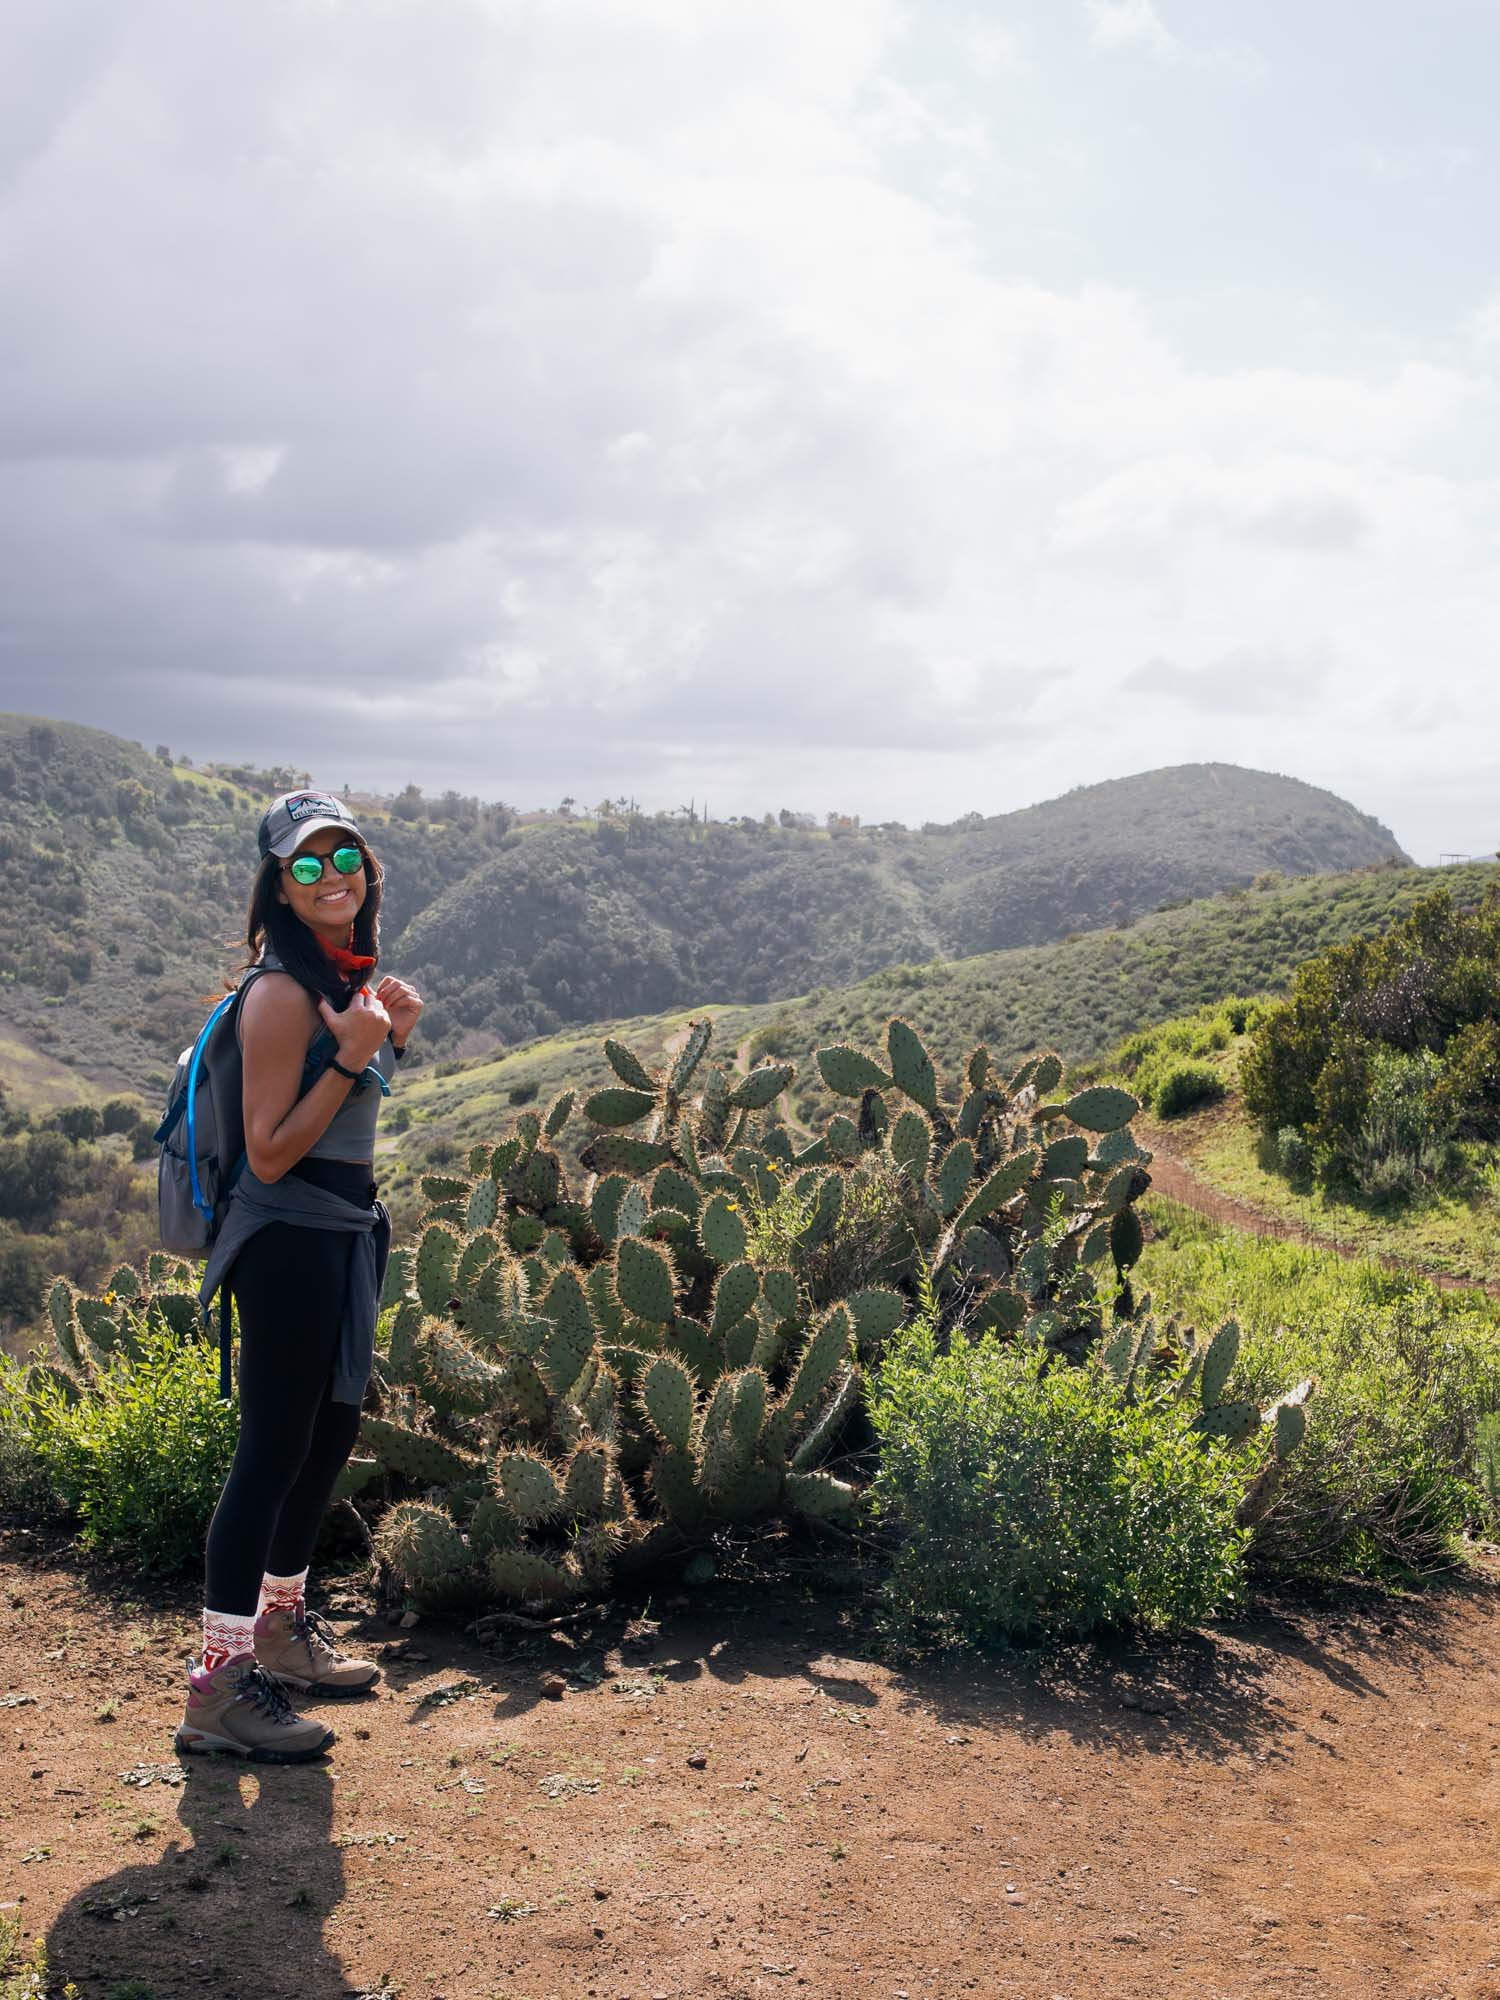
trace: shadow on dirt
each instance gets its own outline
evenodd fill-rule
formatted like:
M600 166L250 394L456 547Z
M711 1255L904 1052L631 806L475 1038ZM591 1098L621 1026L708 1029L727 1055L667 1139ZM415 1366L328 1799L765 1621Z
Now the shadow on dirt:
M1477 1599L1500 1609L1500 1587L1486 1579L1458 1582L1404 1601L1357 1589L1334 1601L1280 1604L1257 1615L1165 1641L1116 1634L1047 1650L909 1652L893 1646L881 1630L872 1576L849 1564L811 1582L782 1570L773 1580L728 1574L690 1599L678 1596L633 1621L617 1610L528 1638L509 1636L478 1667L479 1685L495 1694L495 1720L514 1721L547 1696L607 1685L626 1697L649 1698L653 1686L710 1680L731 1689L751 1679L801 1679L811 1701L824 1698L850 1711L872 1711L892 1681L902 1713L929 1715L953 1729L1003 1731L1023 1742L1041 1745L1054 1736L1119 1756L1182 1759L1272 1758L1290 1751L1306 1732L1287 1717L1286 1678L1300 1670L1326 1680L1329 1695L1383 1703L1387 1697L1364 1668L1373 1659L1417 1682L1425 1670L1454 1660L1444 1606Z
M75 1981L82 2000L103 2000L137 1982L153 1999L214 1993L240 2000L285 2000L293 1992L324 2000L356 2000L358 1992L323 1945L322 1927L344 1896L344 1854L330 1842L334 1775L326 1762L292 1767L248 1766L228 1758L170 1760L136 1770L154 1776L121 1794L137 1802L140 1818L164 1821L169 1800L183 1831L155 1865L128 1867L81 1890L60 1912L47 1935L53 1977Z

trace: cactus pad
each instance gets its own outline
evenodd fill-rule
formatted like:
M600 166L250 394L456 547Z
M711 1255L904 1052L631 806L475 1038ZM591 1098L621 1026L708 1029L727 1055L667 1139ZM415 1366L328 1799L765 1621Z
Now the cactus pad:
M810 1519L821 1520L845 1518L855 1510L858 1497L855 1488L825 1472L792 1472L787 1476L785 1489L788 1502Z
M793 1065L771 1063L755 1068L742 1078L730 1092L729 1103L737 1109L754 1112L768 1108L794 1080L796 1072Z
M1202 1404L1205 1410L1221 1402L1240 1351L1241 1335L1237 1323L1227 1319L1216 1332L1205 1354L1199 1378L1199 1388Z
M487 1176L476 1180L469 1197L465 1220L466 1227L470 1232L487 1231L496 1220L499 1201L499 1186L493 1179Z
M490 1583L499 1594L528 1603L542 1603L571 1595L575 1587L573 1578L562 1567L527 1549L505 1549L490 1553L486 1563L486 1572Z
M593 1124L611 1129L629 1126L651 1114L657 1105L654 1095L622 1087L610 1087L596 1092L585 1100L582 1107L583 1116Z
M382 1521L373 1540L377 1557L404 1581L419 1588L436 1585L465 1567L469 1558L464 1539L446 1510L426 1503L407 1501L392 1507Z
M699 1221L699 1235L705 1252L716 1264L725 1265L737 1262L744 1257L747 1242L745 1227L738 1210L738 1204L722 1193L716 1193L705 1206Z
M893 1019L888 1026L887 1046L892 1082L907 1096L929 1113L935 1113L938 1107L936 1072L925 1047L914 1029L902 1019Z
M926 1119L914 1110L902 1111L891 1128L887 1143L893 1160L915 1181L922 1179L926 1173L931 1147L931 1129Z
M688 1369L675 1356L661 1355L651 1362L640 1382L639 1394L642 1407L653 1428L666 1443L680 1452L686 1452L690 1445L694 1414L694 1387Z
M794 1317L798 1309L798 1296L796 1280L792 1272L781 1267L773 1267L762 1274L761 1287L764 1298L779 1320L785 1320Z
M475 1470L473 1462L435 1437L414 1431L380 1418L365 1416L361 1424L360 1437L381 1464L391 1471L424 1485L458 1484L472 1477Z
M955 1227L961 1231L986 1219L1007 1202L1025 1186L1038 1164L1039 1154L1035 1149L1028 1148L1012 1155L984 1179L955 1219Z
M879 1288L869 1288L851 1296L847 1302L853 1320L857 1342L862 1349L866 1350L886 1340L903 1321L907 1302L897 1293Z
M672 1319L675 1309L675 1283L671 1266L665 1254L634 1237L621 1240L616 1267L616 1283L621 1304L634 1316L656 1324L664 1324Z
M863 1052L845 1044L837 1044L817 1050L816 1061L821 1075L829 1090L838 1095L857 1098L868 1088L882 1089L891 1086L892 1077Z
M1107 1133L1123 1129L1141 1109L1139 1100L1126 1091L1110 1086L1096 1086L1080 1092L1067 1101L1063 1109L1070 1121L1089 1132Z
M1119 1209L1110 1222L1110 1249L1118 1272L1122 1275L1137 1264L1144 1249L1144 1233L1140 1219L1133 1206Z
M1076 1179L1084 1173L1088 1162L1088 1141L1080 1134L1072 1134L1051 1142L1044 1150L1040 1165L1040 1175L1044 1180Z
M936 1180L940 1212L945 1216L953 1214L963 1200L973 1178L975 1159L975 1148L968 1139L959 1139L948 1148L939 1165Z
M417 1292L426 1311L435 1315L446 1313L452 1292L459 1249L458 1237L443 1224L429 1224L424 1230L417 1247L416 1266Z
M711 1331L718 1336L752 1310L760 1288L756 1273L750 1265L740 1262L728 1263L720 1273L714 1294Z
M552 1520L563 1511L563 1494L554 1471L548 1462L530 1452L512 1450L500 1456L494 1469L498 1495L519 1521L527 1526Z
M671 1148L615 1132L605 1132L590 1143L579 1156L582 1165L589 1171L605 1174L618 1172L633 1176L642 1175L670 1162L672 1158Z
M1195 1427L1205 1436L1222 1439L1230 1443L1242 1442L1256 1430L1261 1420L1260 1408L1254 1403L1243 1399L1218 1403L1204 1409L1196 1421Z

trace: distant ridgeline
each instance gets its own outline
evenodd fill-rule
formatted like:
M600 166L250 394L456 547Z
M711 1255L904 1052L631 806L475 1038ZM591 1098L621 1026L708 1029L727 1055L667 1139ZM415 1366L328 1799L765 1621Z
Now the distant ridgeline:
M1225 765L1187 765L1093 786L1023 811L916 832L837 821L827 831L769 822L687 823L629 812L517 825L511 812L449 795L415 809L413 793L359 811L391 874L384 938L386 960L428 996L425 1044L436 1055L510 1043L575 1024L710 1002L756 1002L856 981L891 965L970 955L1125 924L1150 911L1252 882L1269 871L1295 876L1405 861L1390 832L1334 795L1291 779ZM201 771L93 728L0 715L0 967L0 1076L18 1099L44 1105L75 1097L80 1074L104 1091L127 1087L154 1093L227 972L240 963L255 822L268 791L298 775L224 765Z

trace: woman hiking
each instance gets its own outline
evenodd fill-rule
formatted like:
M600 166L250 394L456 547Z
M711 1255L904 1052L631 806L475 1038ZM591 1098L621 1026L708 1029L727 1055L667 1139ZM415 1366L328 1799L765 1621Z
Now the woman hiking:
M340 1655L327 1622L305 1607L305 1580L322 1515L357 1434L391 1225L373 1178L374 1138L380 1103L423 1005L414 988L392 976L367 984L377 962L382 871L344 803L323 793L293 792L274 799L261 821L247 928L248 965L235 1018L242 1054L246 1160L204 1273L204 1295L227 1282L240 1329L240 1429L236 1453L208 1532L201 1660L190 1664L186 1708L175 1739L179 1752L230 1751L262 1762L291 1762L321 1755L334 1732L291 1708L287 1687L324 1695L363 1694L379 1679L377 1666Z

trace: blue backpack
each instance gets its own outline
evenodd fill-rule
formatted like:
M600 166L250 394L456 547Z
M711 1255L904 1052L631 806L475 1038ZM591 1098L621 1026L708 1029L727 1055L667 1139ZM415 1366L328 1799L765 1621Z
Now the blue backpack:
M164 1116L153 1137L161 1149L158 1166L158 1209L162 1245L169 1253L192 1258L206 1258L217 1234L230 1197L246 1163L242 1102L243 1061L236 1032L238 1006L258 972L251 968L238 990L225 995L215 1006L194 1042L179 1055L168 1094Z

